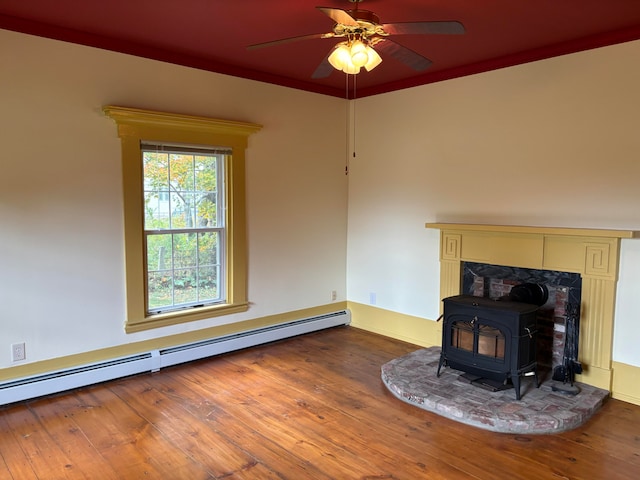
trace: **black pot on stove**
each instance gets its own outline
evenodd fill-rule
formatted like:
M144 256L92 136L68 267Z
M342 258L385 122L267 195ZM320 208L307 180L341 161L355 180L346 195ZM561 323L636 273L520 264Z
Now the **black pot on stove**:
M513 286L507 298L511 301L536 305L541 306L547 302L549 294L547 288L544 284L534 283L524 283Z

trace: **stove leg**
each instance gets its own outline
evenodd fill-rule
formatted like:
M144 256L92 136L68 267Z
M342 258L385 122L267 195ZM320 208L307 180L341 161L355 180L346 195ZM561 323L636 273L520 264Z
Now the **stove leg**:
M441 368L445 362L445 359L443 354L441 354L437 371L437 377L439 378L441 375Z
M516 395L516 400L520 400L521 398L520 385L520 376L517 372L515 373L512 372L511 377L512 383L513 383Z

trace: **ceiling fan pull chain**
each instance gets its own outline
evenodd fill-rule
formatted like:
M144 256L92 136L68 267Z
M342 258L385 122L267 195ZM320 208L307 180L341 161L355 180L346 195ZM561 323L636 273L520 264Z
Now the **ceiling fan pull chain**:
M356 108L357 86L357 75L352 75L353 79L353 153L352 155L355 160L356 157Z
M345 98L347 102L345 102L346 106L345 110L346 116L345 120L346 138L346 155L345 162L346 160L345 169L345 175L349 175L350 155L350 112L350 104L348 101L349 97L349 75L345 73Z

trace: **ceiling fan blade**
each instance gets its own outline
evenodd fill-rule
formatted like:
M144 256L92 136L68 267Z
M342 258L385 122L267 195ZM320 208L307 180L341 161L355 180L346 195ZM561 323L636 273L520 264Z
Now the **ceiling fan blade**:
M329 63L328 58L328 54L319 65L313 73L311 78L318 79L327 78L334 70L333 66Z
M377 51L390 56L394 58L417 71L422 71L427 69L432 63L432 61L408 48L394 42L385 38L376 43L375 48Z
M259 49L261 48L290 43L307 40L322 38L328 38L333 36L333 33L321 33L317 34L312 34L287 38L251 45L246 48L249 50Z
M462 23L455 21L432 21L430 22L407 22L384 24L382 26L385 32L392 35L403 34L465 34L465 29Z
M348 14L345 10L328 7L315 7L319 10L328 16L338 24L353 26L357 26L358 24L356 20Z

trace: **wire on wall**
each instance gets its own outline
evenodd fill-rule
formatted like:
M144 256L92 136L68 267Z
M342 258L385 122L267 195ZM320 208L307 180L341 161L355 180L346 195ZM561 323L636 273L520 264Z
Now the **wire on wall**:
M346 156L345 175L349 175L350 159L356 157L356 105L357 83L357 75L345 74L345 99L347 100L346 105ZM350 77L352 80L353 86L352 95L349 95L350 91ZM348 101L353 99L353 102ZM352 127L350 131L350 126Z

